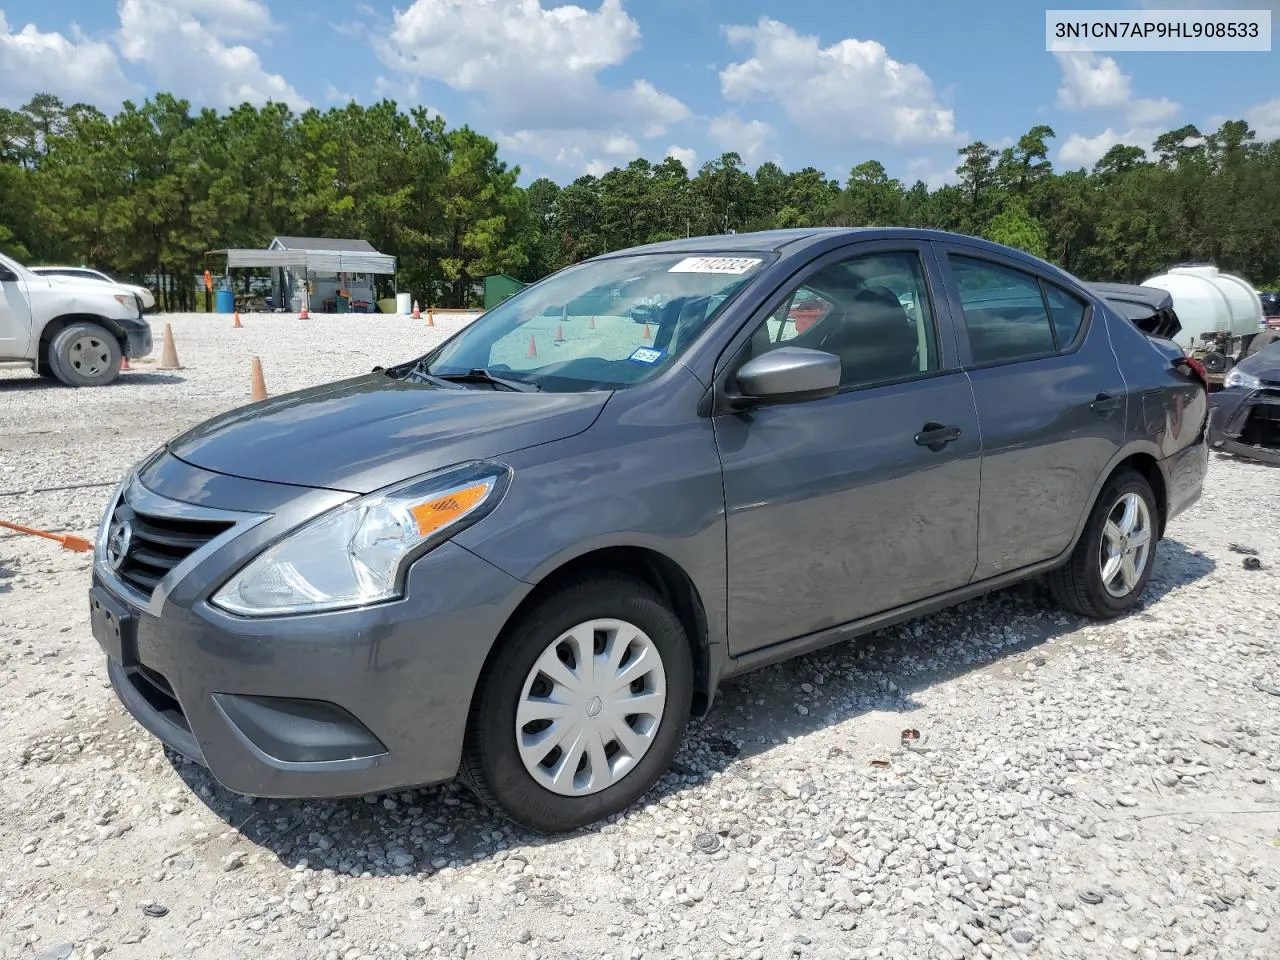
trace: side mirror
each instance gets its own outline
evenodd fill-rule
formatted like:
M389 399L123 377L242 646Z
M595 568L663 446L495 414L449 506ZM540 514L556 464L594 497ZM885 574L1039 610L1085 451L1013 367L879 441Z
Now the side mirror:
M834 394L839 390L841 375L841 362L837 356L822 351L797 347L781 347L749 361L738 370L736 378L743 400L760 402L791 403L823 398Z
M17 275L12 271L6 267L0 265L0 282L13 282L18 279Z

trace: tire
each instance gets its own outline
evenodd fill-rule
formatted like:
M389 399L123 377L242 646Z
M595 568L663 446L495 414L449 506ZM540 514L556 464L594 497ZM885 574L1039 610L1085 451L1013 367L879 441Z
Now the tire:
M48 363L55 376L64 383L73 387L103 386L112 382L118 377L122 353L121 346L114 335L98 324L87 322L81 322L70 325L56 334L51 342L48 354Z
M1081 537L1067 564L1049 573L1048 582L1055 599L1060 605L1077 614L1094 620L1109 620L1128 612L1138 604L1152 574L1158 540L1159 513L1151 486L1143 476L1135 471L1127 469L1119 472L1107 482L1096 501ZM1126 575L1123 561L1109 582L1104 580L1104 548L1111 555L1118 549L1122 556L1127 553L1133 561L1132 577ZM1124 506L1133 505L1137 518L1135 525L1129 532L1132 538L1117 543L1113 531L1109 533L1109 521L1115 513L1121 522L1116 526L1124 533ZM1142 530L1146 531L1145 550L1137 548L1135 534ZM1129 550L1122 549L1127 542Z
M619 574L572 582L542 600L505 633L473 699L460 775L480 800L522 826L541 833L568 832L621 811L643 796L669 767L680 744L690 714L693 688L693 670L688 640L680 621L655 590L641 581ZM554 681L539 668L546 665L559 679L580 677L575 634L594 646L593 665L617 648L620 661L615 677L630 666L640 680L610 693L607 683L573 690ZM554 719L532 718L517 728L517 711L523 702L531 715L554 694L569 707ZM660 716L630 713L618 721L630 698L662 691L666 699L648 703ZM579 745L573 731L583 734L593 749L577 750L554 745L567 742ZM629 628L591 630L603 621ZM619 721L628 728L611 741ZM568 736L556 734L555 724L561 724ZM574 755L582 759L568 769Z
M52 380L61 380L51 364L51 359L49 353L49 345L42 342L40 346L40 356L36 364L35 370L40 378Z
M1207 372L1214 374L1220 374L1226 372L1228 365L1228 358L1223 354L1216 351L1212 351L1204 355L1202 360Z

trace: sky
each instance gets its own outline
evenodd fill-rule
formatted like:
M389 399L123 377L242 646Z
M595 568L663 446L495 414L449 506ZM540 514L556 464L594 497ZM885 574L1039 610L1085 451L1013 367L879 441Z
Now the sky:
M1280 0L1122 0L1036 4L1020 0L896 0L575 0L10 0L0 0L0 106L17 107L41 90L113 112L123 102L165 90L204 108L284 100L299 110L394 99L404 108L422 105L440 113L450 126L467 124L498 141L503 159L520 166L524 184L541 175L563 183L643 156L653 161L676 155L691 169L732 149L752 168L769 159L790 170L813 166L842 181L855 164L874 158L904 182L954 183L957 148L977 139L1004 148L1037 123L1053 128L1051 158L1059 169L1090 165L1120 141L1148 147L1155 135L1191 122L1207 133L1226 119L1245 119L1263 139L1280 138L1280 42L1269 52L1168 52L1056 53L1045 50L1045 8L1269 8L1280 31Z

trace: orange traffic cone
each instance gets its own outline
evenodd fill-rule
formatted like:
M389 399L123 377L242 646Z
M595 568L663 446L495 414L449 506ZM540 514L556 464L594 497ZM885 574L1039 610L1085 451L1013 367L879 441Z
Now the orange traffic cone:
M538 356L536 348L535 337L531 335L528 349L527 356L531 358L535 358Z
M651 340L651 334L649 326L646 321L643 327L642 338L645 340Z
M170 323L166 323L164 330L162 356L157 369L166 370L172 370L181 369Z
M433 308L429 306L427 316L428 326L435 327L434 318L434 312Z
M240 315L238 311L239 310L235 310L233 316L233 328L242 328L242 324Z
M590 317L589 328L595 330L596 328L596 320L594 315Z
M265 400L268 396L265 385L261 363L259 357L253 356L251 363L251 400L256 401Z
M298 316L298 319L303 320L310 319L309 311L306 303L303 303Z
M559 343L564 342L564 336L562 328L562 325L558 324L556 330L554 338L554 342Z
M119 369L122 371L127 371L131 369L130 366L129 359L126 355L122 355Z
M413 303L411 318L416 320L422 318L418 301L415 300Z

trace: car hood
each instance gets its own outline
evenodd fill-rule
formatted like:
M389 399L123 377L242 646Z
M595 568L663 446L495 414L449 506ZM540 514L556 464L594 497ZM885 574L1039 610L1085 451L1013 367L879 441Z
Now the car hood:
M96 280L88 280L80 278L34 274L34 284L44 283L51 289L56 289L62 293L73 293L79 296L89 297L94 296L113 298L115 294L125 294L135 297L136 293L132 286Z
M170 453L189 464L218 473L271 482L365 493L427 472L468 460L493 457L579 434L594 422L611 394L603 391L575 393L530 393L467 387L455 388L408 382L379 372L264 400L213 418L167 444Z

